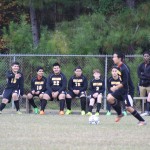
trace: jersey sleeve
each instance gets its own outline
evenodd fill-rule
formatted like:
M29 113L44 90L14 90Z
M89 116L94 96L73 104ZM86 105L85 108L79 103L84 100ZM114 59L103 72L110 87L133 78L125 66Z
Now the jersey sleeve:
M63 75L62 86L58 91L60 94L61 92L66 90L67 82L66 76L63 74L62 77Z

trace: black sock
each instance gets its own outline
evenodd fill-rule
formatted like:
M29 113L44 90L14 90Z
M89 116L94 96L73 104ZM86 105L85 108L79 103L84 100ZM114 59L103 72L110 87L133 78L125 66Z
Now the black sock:
M43 99L40 101L42 101L41 104L41 110L43 110L44 111L47 104L47 100Z
M131 114L140 121L145 121L135 109Z
M116 100L115 100L114 104L111 104L111 105L117 113L119 115L123 114L122 113L121 110L121 106L118 104Z
M102 103L97 103L97 108L96 112L100 112L101 104Z
M63 111L65 106L65 99L61 99L60 102L60 111Z
M110 113L111 109L111 106L107 101L107 109Z
M14 100L14 102L17 112L20 108L19 107L19 100Z
M150 110L150 102L147 102L146 109L149 113Z
M66 98L66 103L67 109L71 110L71 105L72 99L70 98Z
M29 103L35 108L37 108L37 106L36 106L33 98L31 99L29 99Z
M89 112L92 112L93 106L90 105L89 108Z
M5 108L6 104L5 103L1 103L0 107L0 111L1 111Z
M86 107L86 97L82 97L80 98L81 106L81 110L85 111Z

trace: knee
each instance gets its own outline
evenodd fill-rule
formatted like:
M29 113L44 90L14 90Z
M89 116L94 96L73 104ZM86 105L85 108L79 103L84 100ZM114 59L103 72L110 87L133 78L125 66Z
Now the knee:
M65 94L60 94L59 96L59 100L64 99L65 99Z
M66 98L73 98L68 94L67 93Z
M32 97L33 96L29 93L28 92L27 99L31 99Z
M109 95L108 93L107 100L108 103L112 103L114 99L113 98L110 93Z
M48 94L44 94L43 97L43 99L47 100L51 99L50 98Z
M8 103L8 99L4 99L6 98L2 99L2 103L7 104Z
M19 99L18 98L18 97L17 93L13 93L12 96L13 100Z

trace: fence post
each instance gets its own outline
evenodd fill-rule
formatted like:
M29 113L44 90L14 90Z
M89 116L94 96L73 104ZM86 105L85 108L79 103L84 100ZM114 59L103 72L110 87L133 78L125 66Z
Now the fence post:
M107 99L106 101L107 93L107 89L106 91L107 87L107 70L108 70L107 66L108 60L108 56L106 54L105 59L105 86L104 99L104 110L106 110L107 104Z
M13 99L12 102L12 109L16 108L15 107ZM17 61L16 60L16 56L14 54L13 58L13 62Z

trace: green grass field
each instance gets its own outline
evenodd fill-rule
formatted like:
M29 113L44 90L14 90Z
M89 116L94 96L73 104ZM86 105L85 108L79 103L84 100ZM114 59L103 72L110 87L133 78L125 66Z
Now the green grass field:
M150 147L150 126L149 124L150 120L150 116L145 117L148 124L145 126L137 126L137 120L130 115L125 117L118 123L114 123L115 115L109 116L105 116L104 114L100 115L100 124L96 125L92 125L88 124L88 116L81 116L77 113L69 116L60 116L55 112L48 112L43 116L31 114L26 114L18 115L13 112L4 110L3 114L0 115L0 150L61 150L134 150L148 150Z

